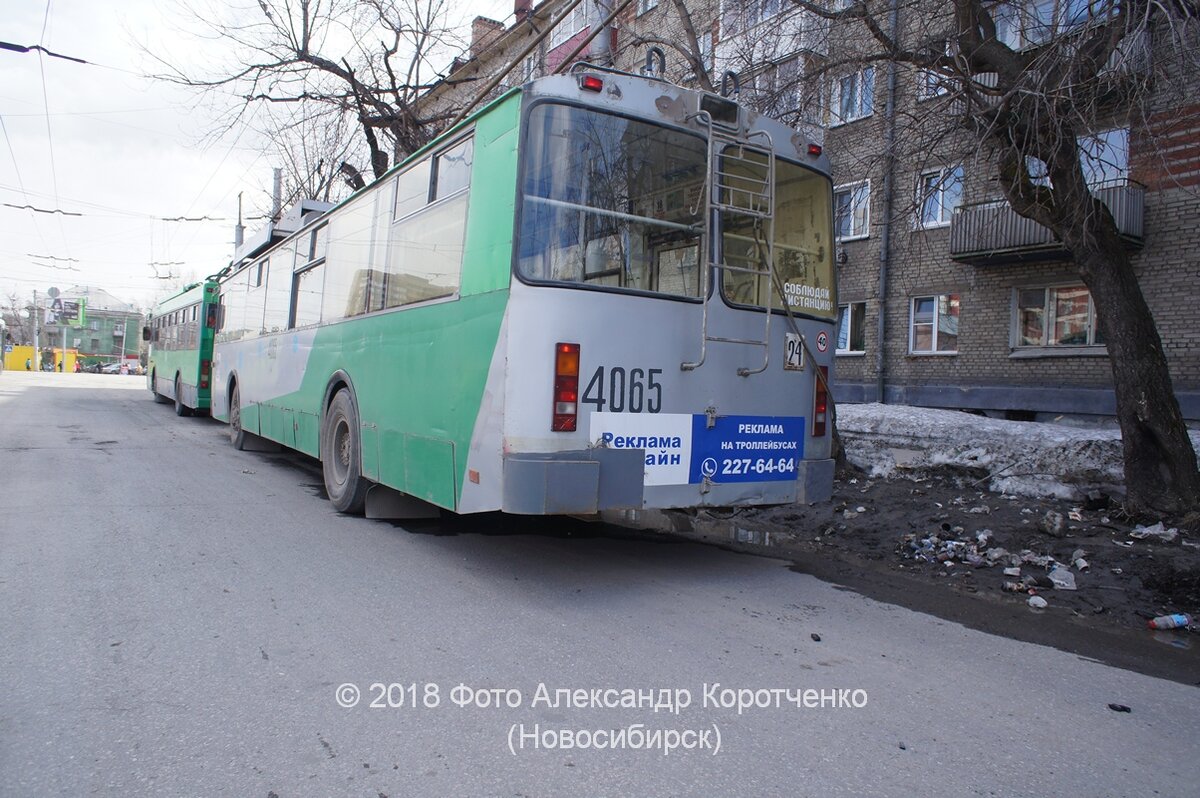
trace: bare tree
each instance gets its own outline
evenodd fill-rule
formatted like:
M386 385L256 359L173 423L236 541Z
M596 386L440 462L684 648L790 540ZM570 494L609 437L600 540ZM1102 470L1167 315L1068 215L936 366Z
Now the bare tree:
M34 331L32 317L32 299L22 299L15 292L9 294L6 298L6 305L3 310L3 318L7 326L7 331L16 345L32 345L34 338Z
M311 141L298 131L313 132L314 126L341 115L352 120L370 156L366 168L344 157L338 164L326 160L348 152L344 136L317 146L314 153L291 148L288 168L295 186L326 190L339 172L361 180L360 171L379 177L393 164L428 141L445 118L423 118L415 102L437 77L430 60L442 56L445 49L461 50L461 43L446 20L450 0L258 0L255 5L203 4L203 0L178 0L189 27L201 29L199 35L227 54L228 64L200 67L182 63L172 54L151 53L164 70L158 78L216 95L232 92L240 101L221 120L225 130L259 118L275 140L290 145ZM286 114L259 113L263 108L287 108Z

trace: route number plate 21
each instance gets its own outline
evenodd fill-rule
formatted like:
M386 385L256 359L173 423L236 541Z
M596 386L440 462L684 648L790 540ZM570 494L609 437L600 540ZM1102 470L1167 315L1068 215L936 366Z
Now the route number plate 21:
M792 332L787 332L785 335L785 347L784 370L804 370L804 350L801 336Z

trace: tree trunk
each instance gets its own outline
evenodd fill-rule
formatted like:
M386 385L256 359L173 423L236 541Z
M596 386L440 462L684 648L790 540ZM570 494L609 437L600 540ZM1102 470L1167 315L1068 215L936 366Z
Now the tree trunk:
M1080 274L1092 295L1112 367L1117 415L1122 435L1127 511L1135 515L1154 513L1180 515L1200 509L1200 474L1197 470L1197 458L1172 387L1167 361L1156 326L1110 214L1094 199L1089 224L1066 226L1059 234L1072 252Z

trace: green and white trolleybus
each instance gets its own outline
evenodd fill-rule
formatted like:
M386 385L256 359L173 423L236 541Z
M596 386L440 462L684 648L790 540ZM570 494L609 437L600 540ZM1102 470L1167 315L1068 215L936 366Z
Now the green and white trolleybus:
M193 412L207 413L211 406L211 366L218 307L219 285L212 279L186 287L158 303L143 330L143 340L148 342L147 378L149 387L156 401L165 403L173 400L177 415L187 415Z
M837 311L834 293L832 195L826 158L811 136L747 110L730 98L689 90L656 79L580 64L568 74L538 79L504 94L335 208L289 214L292 220L243 250L220 280L221 317L212 360L212 410L239 448L256 435L321 459L328 496L339 511L373 513L375 497L398 515L431 505L460 513L577 514L818 501L830 496L833 474L826 391Z

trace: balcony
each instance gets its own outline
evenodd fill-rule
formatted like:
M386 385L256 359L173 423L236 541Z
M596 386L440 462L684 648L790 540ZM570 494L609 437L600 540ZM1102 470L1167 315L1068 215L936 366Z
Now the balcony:
M1003 200L961 206L954 211L950 228L950 255L953 260L977 266L1061 260L1069 258L1070 253L1051 231L1035 222L1020 216ZM1143 243L1144 187L1131 181L1121 181L1116 184L1106 184L1092 190L1113 214L1121 239L1129 250L1141 249Z

